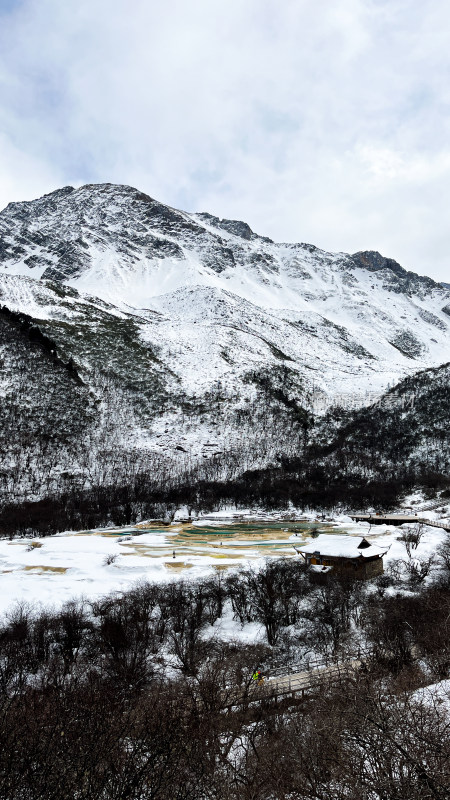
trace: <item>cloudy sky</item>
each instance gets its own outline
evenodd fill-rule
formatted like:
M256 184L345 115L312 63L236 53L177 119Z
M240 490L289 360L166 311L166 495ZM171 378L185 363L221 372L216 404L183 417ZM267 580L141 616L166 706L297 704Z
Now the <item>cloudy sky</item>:
M0 0L0 207L12 200L31 199L63 185L105 181L130 184L175 207L247 220L256 231L280 241L305 241L330 250L376 249L416 271L450 283L450 2L444 0L174 0Z

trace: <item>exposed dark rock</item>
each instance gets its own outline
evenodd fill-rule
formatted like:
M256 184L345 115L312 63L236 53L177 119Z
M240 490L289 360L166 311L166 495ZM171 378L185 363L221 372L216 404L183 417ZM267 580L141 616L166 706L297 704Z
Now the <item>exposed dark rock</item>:
M257 234L255 234L247 223L239 220L220 219L220 218L206 212L202 212L196 215L207 223L217 228L222 229L236 236L245 240L250 241L254 239L258 239L267 243L274 243L269 237L262 237Z
M410 331L399 331L395 338L390 340L390 344L408 358L414 359L420 356L423 351L423 346Z
M254 234L249 225L243 221L222 219L220 223L219 222L219 227L235 235L247 240L251 240Z
M420 276L414 272L405 270L400 264L393 259L387 258L383 256L377 251L361 251L354 254L350 257L356 266L367 270L371 272L385 272L389 271L392 275L390 280L391 284L391 290L399 292L408 292L412 289L420 288L427 292L435 288L439 288L439 284L429 277L424 276ZM385 274L383 277L389 282L389 277ZM395 276L396 280L392 278Z
M421 318L429 324L433 325L441 330L447 330L447 326L444 322L431 312L425 309L419 309L418 313Z

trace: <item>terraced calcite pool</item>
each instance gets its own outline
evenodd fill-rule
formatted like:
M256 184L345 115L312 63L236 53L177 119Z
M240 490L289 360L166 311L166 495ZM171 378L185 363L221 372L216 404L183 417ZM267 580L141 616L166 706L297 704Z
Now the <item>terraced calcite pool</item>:
M238 562L257 559L266 556L296 556L293 545L296 539L300 542L314 533L333 532L334 526L330 523L303 521L285 522L224 521L219 523L185 524L177 523L167 526L138 524L130 527L87 532L91 534L114 538L120 544L121 556L132 555L161 560L170 571L183 571L207 559L216 569L223 569L234 565Z

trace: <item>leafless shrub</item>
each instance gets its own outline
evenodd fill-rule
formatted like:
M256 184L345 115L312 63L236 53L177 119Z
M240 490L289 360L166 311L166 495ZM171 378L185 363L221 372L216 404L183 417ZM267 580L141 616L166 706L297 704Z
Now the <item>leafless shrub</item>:
M449 580L450 580L450 534L448 534L437 550L438 559L441 566L444 570Z
M404 572L404 559L397 558L399 559L392 559L387 563L385 573L391 581L391 585L400 583L402 579Z
M398 538L398 540L404 543L408 558L410 558L412 550L416 550L422 539L424 534L424 523L418 523L413 527L404 527L401 534Z
M432 556L419 558L417 557L412 557L403 561L409 582L411 586L416 587L425 581L425 580L430 574L436 562L436 558L434 554L430 555Z

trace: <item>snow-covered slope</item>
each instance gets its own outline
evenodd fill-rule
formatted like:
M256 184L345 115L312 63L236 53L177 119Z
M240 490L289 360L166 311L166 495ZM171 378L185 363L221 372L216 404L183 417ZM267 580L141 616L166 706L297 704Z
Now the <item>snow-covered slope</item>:
M303 409L309 402L308 383L301 368L278 348L266 316L254 307L254 328L240 317L248 311L249 304L230 294L226 307L221 292L203 287L205 302L196 307L189 303L189 288L160 299L160 310L122 310L95 297L81 294L75 289L54 282L4 274L0 276L0 312L21 340L22 349L23 332L34 331L35 338L45 337L44 355L46 362L55 356L63 366L69 365L89 391L86 400L97 410L94 438L103 437L103 452L113 447L120 450L153 452L187 463L231 450L239 450L245 467L265 462L277 451L295 453L302 435ZM13 406L18 393L18 368L3 360L3 370L0 374L0 390ZM36 407L42 381L40 371L33 372L22 396L24 409ZM63 395L61 404L70 405L70 395ZM178 306L181 300L189 311L182 314ZM34 383L37 393L28 396ZM277 343L282 334L277 330Z
M409 376L386 393L378 402L368 409L361 409L341 415L339 419L334 419L332 414L322 417L316 432L315 445L321 444L327 462L333 461L338 465L337 472L345 466L350 471L360 471L366 476L370 473L385 477L391 471L408 471L419 476L428 472L437 475L448 476L450 465L450 362Z
M131 308L152 310L151 323L143 328L144 339L156 340L187 391L202 391L217 380L233 383L235 371L253 369L255 364L284 362L301 370L311 390L330 399L343 394L363 403L368 392L378 393L404 375L447 361L450 348L450 292L443 286L402 269L396 262L371 252L350 255L328 253L306 244L277 244L253 233L245 222L221 220L209 214L187 214L164 205L130 187L107 184L65 188L31 202L10 204L0 215L0 270L6 274L65 283L130 313ZM28 299L24 295L16 305L29 314Z

